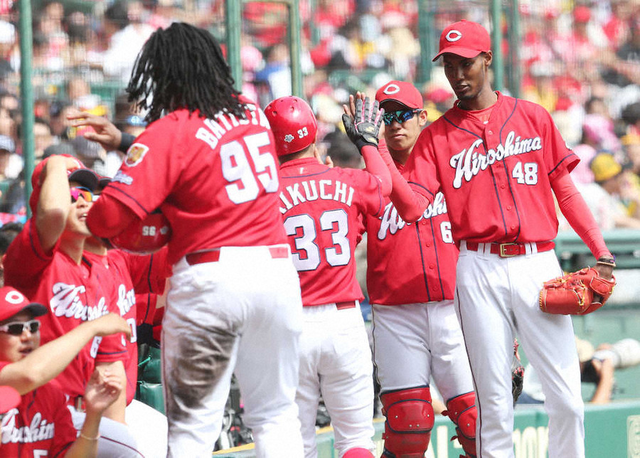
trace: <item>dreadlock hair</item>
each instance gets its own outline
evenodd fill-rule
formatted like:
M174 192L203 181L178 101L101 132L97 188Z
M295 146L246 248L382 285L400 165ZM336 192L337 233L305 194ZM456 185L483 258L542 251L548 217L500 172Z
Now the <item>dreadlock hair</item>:
M129 101L135 103L139 110L148 110L145 120L150 123L158 119L164 114L180 109L188 109L191 114L197 109L202 117L213 118L221 111L244 118L246 107L238 98L240 94L234 87L234 80L217 41L209 32L186 23L173 23L169 28L156 30L144 45L136 60L127 89Z

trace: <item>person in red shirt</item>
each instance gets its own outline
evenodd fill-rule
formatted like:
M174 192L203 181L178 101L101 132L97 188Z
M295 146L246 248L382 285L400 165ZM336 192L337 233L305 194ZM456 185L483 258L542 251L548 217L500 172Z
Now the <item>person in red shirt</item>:
M427 450L434 419L430 383L432 377L447 404L445 412L455 424L457 436L467 456L475 456L475 433L476 419L475 394L462 334L453 306L458 250L454 243L445 199L439 191L419 220L411 224L404 223L390 199L386 199L384 211L379 215L367 215L365 222L367 233L367 287L372 308L374 361L381 390L380 396L386 420L384 458L400 457L410 453L422 456ZM422 94L411 83L392 81L377 89L376 98L385 110L384 138L395 165L401 173L427 120ZM400 409L408 413L398 421L397 413ZM418 418L421 425L419 432L413 424Z
M15 287L33 300L47 305L51 312L43 317L42 341L46 343L72 330L86 321L94 320L109 312L108 301L114 296L108 285L100 282L91 264L82 258L85 240L92 235L86 227L86 216L93 199L92 191L98 183L98 177L75 158L60 155L52 156L38 164L32 176L33 192L29 201L33 215L9 247L4 259L5 284ZM75 425L80 430L85 416L83 401L86 385L97 366L101 370L109 370L125 384L126 380L123 362L127 357L126 345L121 334L102 337L96 337L80 351L78 355L55 380L68 399ZM121 397L108 408L100 425L101 430L100 449L101 456L139 456L135 439L120 419L124 411L126 399L124 391Z
M303 330L300 342L300 376L296 397L302 429L306 458L316 457L316 414L321 397L327 408L335 434L335 447L340 457L355 458L373 458L374 445L372 439L374 433L372 418L374 396L370 347L360 307L363 296L356 277L355 247L362 237L362 219L368 214L379 215L383 209L384 198L390 193L391 183L388 169L377 151L377 142L362 144L359 148L370 171L327 167L319 161L316 146L317 122L309 104L297 97L289 96L274 100L264 110L274 133L281 174L280 210L300 280L303 306ZM376 105L372 107L367 106L368 122L378 129L382 121Z
M446 199L453 237L460 250L456 273L455 308L461 325L476 390L478 415L476 438L477 457L513 457L513 406L511 368L515 333L539 375L547 396L545 406L549 419L549 453L551 457L584 457L583 405L578 361L570 316L546 314L539 309L538 298L542 283L563 274L553 249L558 227L554 195L563 214L597 259L596 271L609 280L615 263L595 222L569 174L579 160L566 145L547 111L538 105L492 91L488 69L493 59L489 33L479 24L461 20L445 28L440 39L440 49L434 60L442 56L445 74L458 100L442 117L423 130L403 171L406 181L389 160L393 183L391 198L404 222L416 222L440 190Z
M166 248L154 254L145 256L137 256L118 249L108 249L103 242L95 237L90 237L85 242L83 259L95 269L98 281L107 285L113 296L108 301L110 311L118 314L124 318L131 328L132 338L125 342L128 356L125 362L126 384L126 408L118 420L127 424L143 455L149 457L166 456L166 447L167 419L163 414L141 402L134 399L136 392L138 376L137 307L136 292L163 293L165 278L170 274L166 259ZM98 196L111 180L101 176L98 188L93 192Z
M126 322L113 313L82 324L63 336L40 347L40 322L37 318L44 316L50 311L40 303L31 302L20 292L10 287L1 287L0 292L0 384L12 387L22 396L19 404L8 409L2 419L2 443L0 447L0 456L52 456L85 457L97 456L98 451L99 427L103 413L119 396L123 388L118 378L111 375L108 370L102 373L95 371L88 382L85 391L86 416L78 435L74 426L64 393L51 380L63 370L86 344L96 336L102 336L122 332L131 335Z
M223 414L234 370L243 393L245 424L252 429L257 457L300 457L303 447L294 399L298 373L298 345L302 311L299 280L291 256L279 209L280 182L274 143L267 119L258 106L234 89L230 71L218 43L209 32L184 23L175 23L166 29L159 29L149 38L139 55L128 89L129 97L147 112L148 126L129 148L122 167L89 212L86 223L94 235L108 239L122 233L131 223L159 209L169 220L173 234L168 246L168 260L173 266L162 333L165 404L169 424L168 457L209 457L221 430Z

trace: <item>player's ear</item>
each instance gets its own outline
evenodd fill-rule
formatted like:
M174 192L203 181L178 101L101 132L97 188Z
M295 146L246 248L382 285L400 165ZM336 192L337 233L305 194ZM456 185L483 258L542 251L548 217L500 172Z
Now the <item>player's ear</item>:
M425 107L418 115L418 119L419 125L421 128L425 126L427 124L428 120L428 113L426 108Z
M492 61L492 51L490 50L483 53L483 57L485 62L485 66L488 68L491 65Z

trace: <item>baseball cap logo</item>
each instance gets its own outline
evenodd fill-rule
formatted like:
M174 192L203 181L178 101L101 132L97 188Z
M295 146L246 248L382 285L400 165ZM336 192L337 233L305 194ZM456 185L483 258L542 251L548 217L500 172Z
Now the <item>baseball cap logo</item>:
M388 95L392 95L398 93L400 90L399 86L396 84L389 84L383 91L384 94Z
M15 291L9 291L5 296L5 301L11 304L19 304L25 301L25 297L19 292L14 290Z
M450 30L446 35L446 40L450 42L455 42L461 39L463 34L459 31L454 29L455 30Z

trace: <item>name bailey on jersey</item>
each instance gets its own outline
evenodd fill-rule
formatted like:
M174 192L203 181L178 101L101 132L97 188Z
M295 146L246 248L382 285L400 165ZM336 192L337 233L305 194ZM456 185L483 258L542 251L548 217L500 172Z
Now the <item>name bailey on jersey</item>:
M542 149L542 145L540 137L522 139L512 131L507 136L504 145L500 144L494 149L490 149L484 154L476 151L483 143L482 139L475 140L471 146L452 156L450 160L450 166L456 169L456 173L453 183L453 187L457 189L461 187L463 178L467 183L482 170L484 170L489 166L510 156L523 154Z
M308 201L314 201L319 199L336 201L351 206L355 190L354 188L337 180L330 180L325 179L321 180L308 180L288 186L280 193L280 199L284 205L280 210L282 215L295 206Z
M406 226L411 225L411 223L406 223L398 214L397 210L391 201L386 206L384 212L380 218L381 222L377 235L379 240L384 240L388 235L392 235ZM422 220L436 217L447 213L447 207L446 202L442 193L438 192L435 197L433 202L428 206L421 217L416 222L416 223Z

